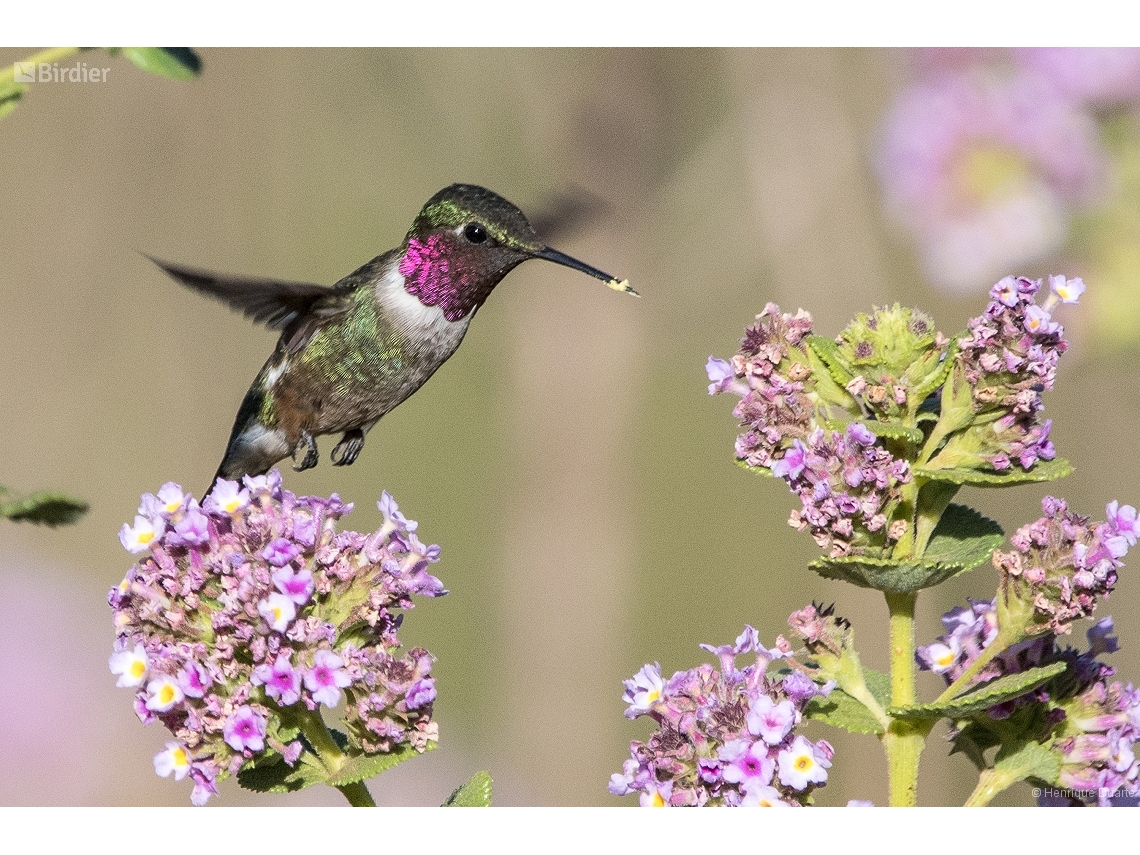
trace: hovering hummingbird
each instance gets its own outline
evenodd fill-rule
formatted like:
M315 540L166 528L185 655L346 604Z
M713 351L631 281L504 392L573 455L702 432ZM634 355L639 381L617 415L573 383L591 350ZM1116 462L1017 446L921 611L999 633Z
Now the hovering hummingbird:
M334 466L354 463L373 424L419 389L458 348L474 315L500 281L517 265L532 258L549 260L600 279L614 290L637 295L629 284L543 244L519 208L482 186L456 184L439 191L421 209L400 247L383 253L330 287L260 278L220 275L150 258L163 270L184 285L221 300L281 334L275 350L253 382L240 407L216 479L262 474L290 455L298 472L318 463L317 436L341 434L330 455Z

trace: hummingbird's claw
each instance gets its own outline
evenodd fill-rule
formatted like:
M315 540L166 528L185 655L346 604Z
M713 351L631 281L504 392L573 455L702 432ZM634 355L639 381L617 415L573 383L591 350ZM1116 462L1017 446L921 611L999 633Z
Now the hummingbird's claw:
M294 448L293 453L293 457L295 462L293 467L294 471L300 472L316 466L319 461L319 454L315 440L311 434L307 431L302 430L300 440ZM300 462L296 462L296 458L298 451L304 446L306 450L305 456Z
M351 465L356 459L364 445L364 433L359 429L353 429L346 432L332 451L330 456L334 466L344 466Z

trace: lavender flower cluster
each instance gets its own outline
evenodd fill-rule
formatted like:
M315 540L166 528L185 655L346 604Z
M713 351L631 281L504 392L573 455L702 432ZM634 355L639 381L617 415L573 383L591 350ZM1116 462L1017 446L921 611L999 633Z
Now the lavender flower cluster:
M1105 617L1087 630L1088 651L1056 647L1056 636L1048 634L1020 642L1001 652L977 674L978 683L1057 662L1067 663L1067 671L1034 691L987 709L983 717L960 723L951 734L952 741L964 733L978 741L972 730L986 727L989 721L1003 721L1020 712L1032 714L1036 709L1040 741L1055 755L1059 770L1056 780L1043 782L1066 790L1061 797L1044 796L1041 804L1070 804L1073 800L1108 805L1135 804L1140 794L1140 766L1135 753L1140 734L1140 692L1131 685L1112 680L1116 670L1096 657L1119 650L1111 617ZM916 658L921 668L942 674L949 685L997 638L997 602L972 601L969 608L955 608L942 617L948 632L933 643L917 649Z
M1117 571L1130 547L1135 546L1140 530L1136 508L1113 501L1106 506L1107 521L1091 525L1089 518L1070 512L1063 500L1046 496L1041 504L1045 516L1018 529L1011 539L1015 552L994 551L993 563L1002 575L1002 596L1033 603L1037 624L1028 627L1029 635L1049 631L1055 634L1067 634L1073 621L1092 615L1098 597L1108 597L1117 580Z
M814 743L795 731L808 701L824 691L797 670L779 678L765 675L770 662L791 652L782 638L774 650L764 649L755 630L748 625L733 645L701 646L720 658L720 668L706 663L663 680L658 664L644 666L632 679L625 681L626 717L650 716L660 727L646 742L631 742L631 757L611 779L608 791L617 796L639 793L641 806L798 806L810 803L813 790L826 784L834 750L824 739ZM738 670L735 657L754 653L755 661Z
M385 522L375 533L337 532L335 522L353 509L334 493L330 498L300 497L283 488L276 469L265 476L245 477L241 483L219 479L201 504L174 483L165 484L156 495L144 494L134 525L124 525L119 538L129 552L145 555L109 593L117 639L109 663L119 685L135 691L135 712L143 723L160 722L175 736L153 760L158 775L193 779L192 802L203 805L217 790L217 782L247 764L275 757L293 767L306 749L301 721L348 698L345 714L350 750L357 753L387 752L403 744L422 752L439 735L431 714L435 691L429 652L418 647L398 658L397 630L414 594L433 597L447 593L426 568L438 560L439 546L425 546L387 492L379 503Z
M987 460L996 471L1008 470L1013 460L1028 471L1038 459L1051 460L1056 454L1049 436L1052 422L1042 419L1041 391L1052 389L1058 359L1067 349L1062 326L1051 318L1051 310L1057 301L1074 304L1086 288L1081 280L1050 276L1051 295L1045 306L1036 305L1036 296L1043 281L1006 276L990 290L991 301L982 315L969 321L969 335L959 339L959 362L971 387L974 406L978 413L1002 413L994 422L982 425L987 435L981 440L990 453Z

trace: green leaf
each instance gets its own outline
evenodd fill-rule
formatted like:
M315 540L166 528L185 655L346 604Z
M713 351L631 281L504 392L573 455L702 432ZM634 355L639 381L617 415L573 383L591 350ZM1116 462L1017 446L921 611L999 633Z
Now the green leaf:
M122 49L122 53L134 64L145 71L176 80L191 80L201 75L202 61L192 49L184 47L127 47Z
M23 96L26 89L25 85L12 82L0 84L0 118L2 118L14 110Z
M6 517L14 521L25 521L43 524L51 527L74 523L89 510L89 505L84 501L56 492L39 491L25 497L13 496L0 487L0 517Z
M772 478L775 477L767 467L757 466L752 466L743 460L737 459L734 461L737 466L746 471L759 475Z
M840 387L845 387L857 373L844 357L835 341L825 337L813 334L806 337L805 342L808 348L825 366L831 379Z
M1049 665L1005 676L972 689L967 693L941 704L926 704L892 708L888 712L897 718L912 719L963 718L985 710L993 706L1019 697L1037 688L1064 671L1067 666L1065 662L1054 662Z
M826 578L839 580L861 587L882 591L909 592L936 585L969 569L963 565L955 564L946 565L930 562L904 562L860 556L833 557L818 558L808 565L811 570Z
M842 432L846 430L847 425L857 421L877 437L889 439L902 439L916 446L921 445L926 436L920 430L903 424L873 420L853 420L829 419L824 422L824 427L830 430Z
M1057 784L1061 766L1060 754L1035 741L1018 741L1001 746L996 756L994 769L1017 781L1034 778L1053 784Z
M1003 472L978 470L966 468L951 468L941 469L919 468L914 469L913 474L918 477L933 481L942 481L960 485L971 485L981 487L1003 487L1021 484L1053 481L1071 474L1074 470L1067 460L1059 458L1049 461L1038 460L1030 470L1024 470L1015 464L1010 469Z
M442 807L491 807L492 779L488 771L481 771L474 774L471 779L454 791L443 803Z
M1001 546L1004 540L1004 532L999 524L965 505L949 504L934 531L924 555L925 559L945 563L958 563L972 568L989 560L993 550Z
M944 357L940 357L934 368L925 377L914 380L910 393L911 398L921 401L925 399L933 392L944 384L954 364L958 349L957 340L953 339L950 344Z
M295 792L315 784L327 782L327 773L317 756L308 750L304 750L293 767L286 764L280 754L275 753L248 763L239 770L236 777L239 783L243 788L257 792L272 792L276 793Z
M916 560L898 560L865 556L822 557L811 562L808 567L822 576L881 591L910 592L935 585L978 566L988 560L994 550L1002 544L1005 536L999 525L965 506L950 504L934 531L923 558Z
M826 698L817 695L809 702L804 711L806 717L854 733L880 734L885 731L879 721L863 704L836 687Z
M980 771L990 766L984 755L988 749L1001 744L1001 738L991 730L975 726L971 724L962 729L953 739L950 754L963 753L975 766Z
M806 717L855 733L872 733L876 734L884 732L882 724L864 704L841 689L835 687L827 697L817 695L810 700L804 711ZM862 671L864 682L868 690L884 709L889 706L891 690L890 685L890 678L888 674L864 667Z
M367 780L408 759L434 749L438 744L434 741L428 741L424 752L417 751L410 743L403 743L390 752L374 754L362 754L351 758L328 782L332 786L341 786Z

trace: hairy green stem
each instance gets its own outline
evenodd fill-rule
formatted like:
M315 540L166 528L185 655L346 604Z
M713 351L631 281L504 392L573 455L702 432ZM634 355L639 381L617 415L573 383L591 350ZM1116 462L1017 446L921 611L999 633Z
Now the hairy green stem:
M963 805L967 807L981 807L990 803L994 797L1015 783L1023 779L1015 773L1005 770L991 769L984 770L980 773L978 783L974 790Z
M913 705L916 700L914 653L914 617L917 593L884 592L890 614L890 646L892 706L896 707ZM895 719L891 723L882 739L888 762L889 780L889 805L894 806L913 806L917 804L917 786L919 761L929 727Z
M348 758L336 743L324 722L318 710L304 712L298 718L298 722L305 737L313 748L321 762L330 775L334 775L348 762ZM335 786L345 797L352 807L374 807L375 803L363 781Z

